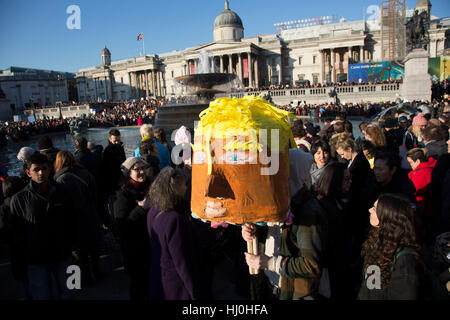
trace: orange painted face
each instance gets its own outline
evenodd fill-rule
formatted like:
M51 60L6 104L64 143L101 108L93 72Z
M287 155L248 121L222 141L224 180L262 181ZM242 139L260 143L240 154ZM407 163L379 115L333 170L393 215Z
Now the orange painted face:
M289 120L295 117L290 113L275 107L260 97L246 96L240 99L220 98L210 103L210 107L199 114L200 120L195 130L192 169L192 192L191 205L192 213L204 220L215 222L226 222L238 224L261 222L279 222L285 220L289 206L289 186L288 182L289 158L289 144L295 145Z
M224 221L239 224L267 221L284 221L289 207L288 164L288 148L279 153L263 150L262 152L245 150L234 150L229 152L223 151L223 147L226 143L225 139L216 139L212 138L209 155L206 150L196 150L193 155L192 172L192 189L191 208L193 213L202 219L215 222ZM212 156L211 171L208 175L208 156ZM196 137L197 140L203 137Z

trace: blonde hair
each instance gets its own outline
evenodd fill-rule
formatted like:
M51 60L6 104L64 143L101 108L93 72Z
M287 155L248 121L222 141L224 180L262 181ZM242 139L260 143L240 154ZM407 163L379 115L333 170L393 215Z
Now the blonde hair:
M408 129L416 138L420 138L422 134L420 126L415 125L411 125L409 129Z
M387 143L386 141L386 137L381 127L375 124L370 124L366 129L366 135L368 135L371 139L372 144L377 148L385 148Z
M150 124L145 124L140 127L140 133L142 137L144 137L148 136L152 138L153 138L154 133L153 132L153 126Z
M338 137L338 139L335 145L336 149L342 148L344 150L348 150L349 148L353 151L351 152L355 151L355 142L352 138L347 135L344 134L344 135Z

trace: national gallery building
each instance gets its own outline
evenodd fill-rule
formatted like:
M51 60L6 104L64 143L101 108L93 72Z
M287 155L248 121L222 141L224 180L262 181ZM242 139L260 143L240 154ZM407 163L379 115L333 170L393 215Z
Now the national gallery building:
M154 55L148 55L116 61L111 61L111 53L106 47L101 51L102 65L78 70L76 74L79 102L85 102L103 100L119 100L171 96L180 94L175 78L180 76L193 74L199 71L199 56L206 51L210 59L210 72L236 73L245 88L258 88L264 86L286 84L293 85L298 81L307 81L318 83L348 81L348 64L382 61L386 59L388 48L383 45L380 19L369 21L364 20L351 22L344 19L327 24L308 25L300 28L285 29L276 34L261 35L245 38L244 33L244 25L239 15L230 9L229 1L225 1L225 10L215 18L213 32L213 41L180 51L175 51ZM449 28L450 20L431 17L429 33L430 43L428 49L430 58L446 55L446 32ZM417 10L430 12L431 6L429 0L419 0L416 6ZM415 10L407 10L406 17L411 16Z

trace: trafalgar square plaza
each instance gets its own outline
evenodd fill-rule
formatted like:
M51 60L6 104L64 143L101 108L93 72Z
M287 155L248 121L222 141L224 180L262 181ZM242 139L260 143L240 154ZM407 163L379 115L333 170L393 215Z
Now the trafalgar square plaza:
M450 7L446 1L406 0L331 2L304 4L288 0L279 2L201 1L165 3L131 1L126 4L86 1L37 4L20 1L0 4L0 40L3 48L0 57L0 301L68 300L73 301L130 301L144 303L176 317L253 317L276 318L284 308L295 311L295 302L280 304L281 300L303 300L302 307L321 307L311 301L347 303L364 300L398 300L447 301L450 297ZM32 12L42 13L42 25L31 27ZM177 301L173 306L154 302Z

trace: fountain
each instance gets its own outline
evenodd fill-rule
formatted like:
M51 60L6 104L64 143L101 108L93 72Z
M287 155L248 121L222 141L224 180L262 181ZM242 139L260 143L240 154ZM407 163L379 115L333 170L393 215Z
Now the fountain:
M177 77L176 80L181 86L186 88L187 93L191 95L195 95L203 102L208 102L214 99L215 94L220 93L226 93L232 89L240 87L240 84L236 75L231 73L216 73L218 72L211 73L210 57L204 47L201 51L198 65L198 69L195 74L188 75ZM214 65L214 71L216 69Z
M196 73L194 74L176 77L174 83L177 93L176 103L167 105L159 109L156 126L164 129L167 133L183 125L193 130L195 121L199 120L199 113L208 107L210 101L214 100L216 94L229 92L239 90L243 87L239 79L235 74L229 73L225 73L211 72L211 61L207 51L204 47L200 53ZM216 65L213 71L216 71Z

